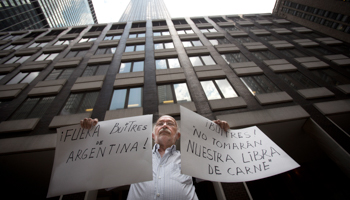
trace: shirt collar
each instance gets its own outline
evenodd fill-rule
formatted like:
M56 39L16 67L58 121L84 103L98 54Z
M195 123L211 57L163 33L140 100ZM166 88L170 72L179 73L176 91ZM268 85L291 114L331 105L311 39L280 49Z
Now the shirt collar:
M176 145L175 144L171 146L172 147L167 148L165 153L169 152L172 153L175 151L176 151ZM156 143L153 148L152 152L155 153L156 153L160 146L160 145Z

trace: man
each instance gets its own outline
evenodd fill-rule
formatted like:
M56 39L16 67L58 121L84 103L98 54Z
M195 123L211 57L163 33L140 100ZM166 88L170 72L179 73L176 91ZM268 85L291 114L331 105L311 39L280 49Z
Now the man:
M128 200L143 199L161 199L182 200L189 199L194 200L198 199L192 181L192 177L182 174L181 173L181 161L180 152L176 150L175 143L180 137L181 135L179 128L176 121L173 117L166 115L159 117L153 129L152 137L155 142L152 152L153 176L153 181L150 181L131 184L128 196ZM92 125L94 126L98 123L97 119L86 118L80 122L82 128L90 129ZM226 131L230 128L227 121L215 120L213 121Z

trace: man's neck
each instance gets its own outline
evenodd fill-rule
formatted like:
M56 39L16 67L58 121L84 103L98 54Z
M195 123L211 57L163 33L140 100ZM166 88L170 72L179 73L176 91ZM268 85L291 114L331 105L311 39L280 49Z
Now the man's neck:
M158 151L161 157L163 157L163 156L165 153L166 149L172 146L171 144L171 146L167 145L163 145L159 144L159 146Z

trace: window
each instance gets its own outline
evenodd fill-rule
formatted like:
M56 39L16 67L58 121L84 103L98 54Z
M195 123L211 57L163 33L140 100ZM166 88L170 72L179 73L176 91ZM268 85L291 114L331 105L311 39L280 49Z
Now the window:
M204 18L200 18L198 19L192 19L193 22L197 24L198 23L208 23Z
M130 108L141 107L142 105L142 92L143 88L141 87L136 87L138 88L118 89L114 90L112 99L109 110L113 110Z
M53 44L56 45L69 45L70 42L71 44L72 40L58 40L58 41Z
M206 55L208 56L197 56L189 57L191 62L194 67L197 66L211 65L215 65L216 64L210 55Z
M66 34L80 33L86 28L73 28Z
M120 66L119 73L125 73L134 72L143 71L144 69L144 61L136 61L134 62L122 62Z
M79 43L90 42L94 41L98 38L82 38L79 42Z
M180 64L178 58L169 58L167 59L158 59L154 62L156 62L156 69L163 69L180 68Z
M268 36L258 36L259 39L266 41L275 41L280 40L275 37L270 35L266 35Z
M79 51L71 51L64 57L66 58L79 57L83 57L87 52L87 50L83 50Z
M280 52L288 57L294 58L299 57L303 57L308 56L296 49L285 49L283 50L279 50L279 52Z
M324 69L320 70L312 70L312 73L321 79L328 84L335 86L343 84L349 84L350 82L350 80L344 76L331 69Z
M241 44L244 43L257 42L251 38L247 36L248 37L233 37L234 40Z
M247 31L258 29L257 27L253 26L242 26L241 28L246 31L249 32Z
M320 47L310 47L305 49L309 50L308 51L316 55L320 56L334 54L334 53L324 48Z
M212 18L210 19L217 23L220 22L228 22L226 20L221 17L216 17L218 18Z
M24 45L10 45L3 49L4 50L12 50L10 49L16 50L22 47Z
M158 43L154 44L154 48L157 49L165 49L174 48L174 46L173 42L168 42L166 43Z
M146 27L146 23L144 22L142 23L133 23L131 28L137 28Z
M228 79L220 79L216 80L202 81L200 82L205 93L209 101L210 100L219 99L236 97L238 96L230 84L227 80Z
M264 25L263 27L266 29L270 29L279 28L273 25Z
M245 57L242 53L232 53L228 54L221 54L222 58L229 64L232 63L247 62L251 61L249 59Z
M191 99L189 91L186 83L175 83L177 84L160 85L158 86L158 90L159 104L164 104L175 103L186 102L191 101Z
M193 40L191 41L182 41L183 46L186 47L203 46L203 44L199 41L201 40Z
M203 33L213 32L217 32L218 31L214 28L207 28L203 29L201 29L199 30Z
M295 39L299 39L301 38L293 34L286 34L288 35L283 35L285 38L293 40Z
M55 57L60 53L53 53L51 54L43 54L36 59L34 60L36 61L51 60L55 59Z
M128 45L130 46L126 46L125 51L126 52L140 51L144 51L145 49L145 45Z
M46 110L50 107L50 105L55 98L56 97L52 96L50 97L46 97L30 98L26 99L24 103L18 108L10 118L10 120L16 120L34 118L41 118L44 114Z
M80 113L91 112L93 111L93 108L97 99L99 92L89 92L85 93L76 93L70 94L70 95L67 101L60 114L61 115L67 115Z
M251 76L243 77L240 78L245 85L252 94L254 96L257 94L270 93L277 92L281 91L264 75L259 75L255 76Z
M313 88L318 87L318 85L313 82L308 78L301 73L297 71L295 72L281 73L277 75L283 80L283 81L291 87L296 90L302 89Z
M37 43L35 42L28 47L28 48L41 47L43 47L49 43L42 42L44 43Z
M222 27L224 30L229 31L239 31L241 30L234 26L229 26L227 27Z
M174 25L188 24L187 23L185 19L184 19L180 20L172 20Z
M47 34L44 36L56 36L60 34L60 33L64 31L62 30L52 30Z
M8 82L7 81L6 85L15 84L25 83L29 83L35 79L39 74L41 72L20 72Z
M107 36L103 39L106 40L119 40L121 37L121 35L116 35L114 36Z
M7 75L0 75L0 80L6 76Z
M252 52L250 53L258 59L261 60L265 60L278 59L278 57L271 52L269 51L255 51L257 52Z
M63 69L55 69L49 74L45 80L51 80L64 79L68 79L73 72L74 70L74 68L67 68Z
M114 54L116 50L116 47L111 47L113 48L98 48L95 53L95 55L110 54Z
M213 46L214 45L227 44L231 44L231 43L228 39L224 38L219 38L215 39L211 39L209 40Z
M189 29L190 30L177 30L177 33L180 34L194 34L193 30Z
M166 24L167 26L166 21L153 21L152 24L154 26L166 26Z
M154 33L153 31L153 36L161 36L170 35L170 32L168 31L155 31Z
M129 34L129 38L138 38L145 37L145 33L137 33L133 34Z
M15 56L13 57L4 63L5 64L20 63L22 63L26 61L30 56Z
M113 24L110 30L124 29L126 24Z
M106 75L107 71L109 67L109 65L95 65L91 66L87 66L82 75L82 77L93 76L102 75Z
M103 31L103 29L106 27L104 26L95 26L91 27L92 28L88 31L90 32Z

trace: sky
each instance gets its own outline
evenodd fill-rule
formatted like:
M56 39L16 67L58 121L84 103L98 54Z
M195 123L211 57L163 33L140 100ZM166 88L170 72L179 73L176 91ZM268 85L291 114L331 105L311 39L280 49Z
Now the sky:
M172 18L182 17L205 16L223 15L240 14L263 13L272 13L273 8L276 0L212 0L208 1L200 0L164 0L164 4L165 3ZM124 11L130 0L92 0L97 17L99 23L117 22Z

